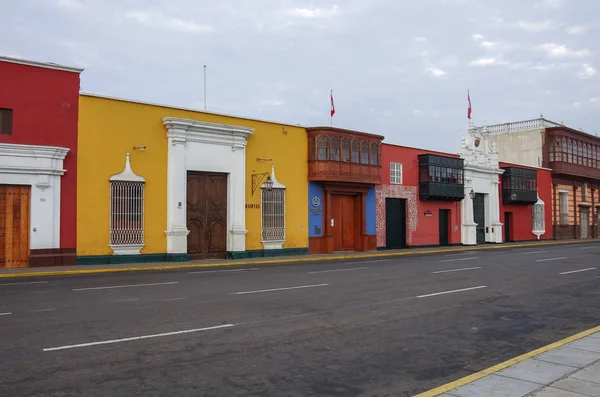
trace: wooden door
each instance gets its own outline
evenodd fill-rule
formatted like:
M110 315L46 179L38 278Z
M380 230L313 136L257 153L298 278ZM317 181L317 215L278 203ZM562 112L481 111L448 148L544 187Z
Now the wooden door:
M450 210L444 209L439 209L439 242L440 246L448 246L449 244L450 214Z
M477 193L473 201L474 215L474 221L477 225L476 230L477 244L481 244L486 242L486 235L485 204L485 195Z
M512 219L512 215L514 215L510 212L505 212L504 221L504 241L507 242L511 242L512 240L512 223L513 225Z
M588 208L580 208L580 238L583 239L588 239L589 237L589 212Z
M0 186L0 267L13 268L27 267L29 263L29 258L30 244L29 240L30 218L30 186Z
M227 247L227 174L190 172L187 177L187 226L189 231L188 238L188 253L192 259L225 258Z
M333 234L334 251L355 250L355 231L356 227L355 218L355 196L345 195L331 195L331 218L329 221L333 220L332 232Z
M397 198L386 198L386 248L391 249L400 249L406 247L406 200Z

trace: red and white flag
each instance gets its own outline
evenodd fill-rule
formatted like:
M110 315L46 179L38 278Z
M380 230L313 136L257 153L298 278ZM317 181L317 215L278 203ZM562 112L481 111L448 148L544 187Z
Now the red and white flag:
M331 90L330 100L331 102L331 108L330 112L332 118L335 113L335 108L333 95Z
M468 119L471 119L471 115L472 109L471 103L469 89L468 91L468 109L467 116L468 114Z

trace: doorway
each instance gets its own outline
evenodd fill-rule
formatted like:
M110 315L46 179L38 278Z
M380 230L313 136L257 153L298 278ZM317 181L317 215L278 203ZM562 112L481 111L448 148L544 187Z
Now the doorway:
M28 267L29 263L30 243L30 186L14 186L2 185L0 188L0 268L17 268Z
M486 235L485 231L486 227L485 212L485 194L477 193L473 201L474 218L474 222L477 224L476 231L477 244L481 244L486 242Z
M439 246L448 246L450 243L449 239L450 219L450 210L444 209L439 209Z
M406 199L394 198L386 198L386 248L391 249L397 249L406 248Z
M583 239L588 239L589 237L589 209L585 207L580 207L580 238Z
M513 233L512 234L513 217L513 213L511 212L505 212L504 217L504 241L507 242L511 242Z
M187 238L187 249L191 259L226 258L227 240L227 174L188 171L187 176L187 227L189 231Z
M354 250L356 246L356 227L357 223L355 221L356 217L355 196L351 195L331 195L331 217L334 223L332 227L334 251L347 251Z

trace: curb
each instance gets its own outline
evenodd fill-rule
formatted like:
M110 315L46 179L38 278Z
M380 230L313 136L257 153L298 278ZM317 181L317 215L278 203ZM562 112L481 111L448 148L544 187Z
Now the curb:
M461 387L469 384L526 360L541 354L555 349L595 333L600 332L600 326L597 326L556 342L516 357L473 374L422 393L412 396L415 397L435 397Z
M587 243L594 243L594 240L571 240L569 241L552 241L535 243L503 245L503 244L483 246L463 246L455 248L446 249L420 250L386 253L379 253L356 255L348 255L321 257L310 257L290 259L274 259L258 261L234 261L218 263L185 264L179 265L132 267L110 267L99 269L88 269L48 271L13 273L0 273L0 279L12 278L43 277L71 275L82 275L127 272L156 271L213 268L240 266L250 266L292 263L315 262L358 259L387 258L422 255L488 250L515 248L548 246L549 245L561 245Z

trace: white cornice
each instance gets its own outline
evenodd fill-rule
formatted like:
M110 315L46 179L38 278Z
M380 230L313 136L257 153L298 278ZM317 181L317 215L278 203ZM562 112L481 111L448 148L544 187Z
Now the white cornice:
M47 158L59 160L64 160L69 150L68 148L49 146L14 144L10 144L0 143L0 157L6 156L21 157L43 158Z
M77 73L81 73L85 69L67 66L53 63L49 62L42 62L23 59L3 56L0 56L0 62L5 62L25 65L30 66L43 68L63 71Z
M111 181L116 181L137 182L145 182L145 178L136 174L131 168L130 159L130 153L126 153L126 157L125 166L121 173L112 175L109 179Z
M234 149L245 149L248 136L253 133L254 128L204 122L189 119L170 117L166 117L162 119L163 123L167 129L167 137L173 139L174 143L184 143L188 141L193 142L217 145L230 146Z

